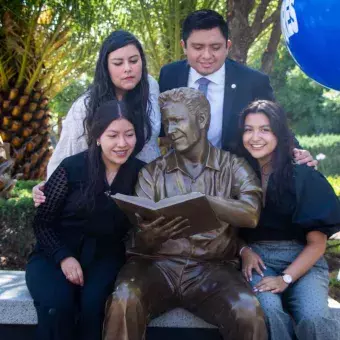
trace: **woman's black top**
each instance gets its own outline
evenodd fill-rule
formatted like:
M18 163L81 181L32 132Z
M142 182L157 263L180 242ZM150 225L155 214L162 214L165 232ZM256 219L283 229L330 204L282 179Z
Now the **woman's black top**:
M340 202L326 178L322 174L311 167L304 165L295 165L293 169L293 177L288 189L280 196L279 200L275 198L275 187L271 176L269 179L266 196L265 205L262 210L259 222L257 228L253 229L248 229L244 228L240 229L240 236L249 243L258 241L271 240L298 240L304 243L306 242L306 234L311 231L319 231L327 235L327 238L340 230Z
M120 253L124 251L123 239L129 229L130 225L125 215L108 195L118 193L133 195L139 171L145 164L141 161L132 157L124 164L120 168L110 187L106 181L104 163L100 159L99 172L99 179L95 191L93 200L83 194L88 182L88 151L64 159L48 180L44 190L46 201L38 207L33 223L33 226L37 241L34 253L41 253L52 259L58 264L63 259L70 256L77 258L83 266L93 261L95 258L111 254Z

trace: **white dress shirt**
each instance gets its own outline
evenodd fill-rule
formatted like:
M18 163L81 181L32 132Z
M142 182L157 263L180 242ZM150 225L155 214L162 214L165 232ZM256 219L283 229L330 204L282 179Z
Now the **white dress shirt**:
M225 80L225 63L219 70L209 75L205 76L199 74L194 68L190 68L187 86L191 88L198 89L199 85L197 82L197 80L203 77L211 81L208 85L207 98L210 104L211 110L211 117L210 126L208 132L208 138L211 143L216 147L221 148L222 136L223 107L224 98Z
M74 102L63 122L62 132L60 138L49 162L47 168L47 177L48 179L64 158L85 151L88 147L84 131L83 122L86 116L85 95L83 95ZM150 90L149 97L151 104L151 109L150 116L152 127L152 134L150 140L146 143L141 151L136 157L147 163L148 163L160 156L160 150L158 144L158 139L161 123L161 117L158 103L159 91L159 86L156 80L149 75L148 78Z

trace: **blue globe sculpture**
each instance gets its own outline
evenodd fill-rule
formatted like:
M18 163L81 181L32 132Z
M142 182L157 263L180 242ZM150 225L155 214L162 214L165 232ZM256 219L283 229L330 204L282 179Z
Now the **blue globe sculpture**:
M281 11L281 29L290 53L303 72L323 86L340 91L340 0L283 0Z

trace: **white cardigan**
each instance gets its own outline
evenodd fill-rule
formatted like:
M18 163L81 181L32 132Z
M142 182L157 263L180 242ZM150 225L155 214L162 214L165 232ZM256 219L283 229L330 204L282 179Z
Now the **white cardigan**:
M47 179L51 175L61 162L61 161L67 157L81 152L87 149L88 147L85 135L83 135L84 131L83 122L86 116L85 95L83 95L74 102L63 122L62 131L60 138L49 162L47 168ZM156 80L149 75L148 78L150 90L151 112L150 116L152 125L152 134L150 140L145 145L141 152L136 156L141 160L148 163L160 156L160 152L157 139L159 135L161 123L161 117L158 102L159 90L159 86Z

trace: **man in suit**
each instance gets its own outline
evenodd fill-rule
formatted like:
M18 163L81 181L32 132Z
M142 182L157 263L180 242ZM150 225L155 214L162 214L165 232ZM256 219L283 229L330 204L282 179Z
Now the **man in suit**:
M180 87L190 87L201 90L206 96L211 106L211 122L207 137L214 146L227 150L232 150L235 142L239 114L249 103L257 99L275 100L268 76L262 73L227 58L231 43L228 39L228 25L221 15L212 10L199 10L192 13L185 19L182 29L182 46L187 59L171 63L162 67L159 78L160 92ZM295 149L295 160L301 163L307 163L315 167L316 163L308 151ZM162 130L161 135L165 136Z

